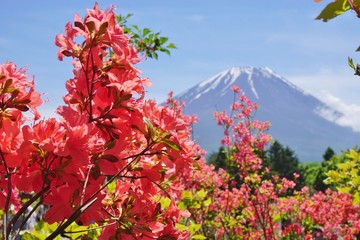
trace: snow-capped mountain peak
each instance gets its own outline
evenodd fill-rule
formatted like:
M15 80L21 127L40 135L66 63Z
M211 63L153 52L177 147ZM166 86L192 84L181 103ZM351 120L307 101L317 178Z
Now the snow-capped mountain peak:
M185 99L189 102L195 101L201 97L205 94L210 94L213 92L218 92L221 96L227 93L229 88L233 85L239 85L243 90L248 89L247 91L251 91L251 93L257 100L261 97L258 92L259 85L258 82L267 81L275 81L279 84L285 85L293 89L298 92L306 95L306 93L269 68L267 67L233 67L219 73L212 77L206 80L201 82L192 88L186 92L189 98L189 91L191 92L191 99ZM180 94L181 97L184 94Z
M336 113L328 106L316 98L301 89L267 67L260 68L256 67L233 67L219 73L212 77L194 86L176 97L187 103L185 112L189 114L197 114L199 117L199 122L195 127L195 137L201 146L210 152L217 150L222 133L221 127L217 133L216 128L216 124L212 116L213 111L219 111L228 110L234 99L234 94L231 89L232 85L239 86L248 98L258 104L260 108L256 113L256 119L263 121L270 121L271 125L270 132L276 139L294 149L301 161L320 161L323 152L329 146L336 150L354 147L359 137L349 128L342 127L335 123L333 119L326 119L326 113L332 113L332 117L342 113ZM314 155L319 157L314 159Z

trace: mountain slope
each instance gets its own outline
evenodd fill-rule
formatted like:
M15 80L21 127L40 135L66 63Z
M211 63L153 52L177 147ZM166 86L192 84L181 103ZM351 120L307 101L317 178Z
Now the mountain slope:
M220 73L209 79L200 83L181 94L176 96L176 98L186 102L185 114L197 114L199 117L199 123L194 126L194 136L196 141L209 153L217 151L222 134L222 129L217 126L212 113L216 111L228 110L233 100L233 93L230 87L235 84L240 87L247 97L258 104L259 108L255 115L255 118L262 121L270 121L271 125L269 133L281 143L288 146L294 150L301 161L321 161L323 153L328 146L332 147L336 152L355 146L360 138L359 134L355 133L349 128L340 126L322 117L320 113L332 109L318 99L308 94L268 68L240 67L233 67ZM336 113L340 116L342 113Z

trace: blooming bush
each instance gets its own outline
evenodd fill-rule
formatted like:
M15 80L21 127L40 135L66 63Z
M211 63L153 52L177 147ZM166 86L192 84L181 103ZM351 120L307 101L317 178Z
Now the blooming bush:
M1 185L0 207L3 211L2 238L17 235L15 224L22 229L25 223L41 206L45 206L44 221L49 224L56 223L56 227L48 237L50 239L61 234L66 236L68 227L72 225L86 226L91 225L101 228L99 239L119 238L124 239L147 239L151 238L174 239L186 238L187 232L181 233L175 225L182 213L176 205L177 196L181 195L181 188L171 184L184 169L191 167L197 155L201 154L200 149L190 138L190 120L178 117L176 109L157 105L154 100L144 100L144 87L150 85L149 80L139 77L140 71L133 66L140 61L135 47L129 44L129 39L117 22L112 8L102 11L96 3L94 8L89 10L84 18L75 14L74 25L70 23L66 24L65 33L57 35L55 43L59 48L57 55L60 61L65 57L73 58L74 76L66 82L67 93L64 97L65 104L57 109L60 119L39 120L40 116L36 109L41 103L40 94L34 91L34 81L28 81L24 70L17 70L15 65L10 62L0 66L1 85L0 126L1 140L0 151ZM34 116L34 124L25 126L25 117L23 113L31 110ZM169 200L166 205L158 203L164 199Z
M214 114L219 124L224 127L224 137L222 141L226 155L226 161L232 168L233 175L220 168L218 172L214 171L214 167L199 163L199 168L185 173L183 180L186 187L179 205L183 210L188 210L190 215L182 218L179 227L192 232L194 239L312 239L316 237L326 239L353 239L360 233L360 206L354 202L354 197L350 194L331 191L321 192L311 195L306 187L299 191L294 190L296 184L290 180L273 175L269 180L268 170L262 166L261 154L271 138L266 133L270 123L261 123L253 119L253 113L257 106L246 98L238 87L233 87L236 100L232 106L230 114L223 112ZM299 177L299 173L294 173L294 179Z

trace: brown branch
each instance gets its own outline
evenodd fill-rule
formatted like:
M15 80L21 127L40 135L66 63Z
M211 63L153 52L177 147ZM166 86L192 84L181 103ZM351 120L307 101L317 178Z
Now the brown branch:
M6 177L8 178L7 193L6 200L4 208L4 213L3 224L4 226L3 231L3 235L6 240L10 234L7 227L5 227L8 223L7 224L8 216L9 213L8 213L10 206L10 202L12 193L11 184L11 174L9 171L9 169L5 160L5 158L4 154L1 149L0 152L0 156L4 166L5 170L5 179Z
M360 8L357 7L353 0L348 0L348 2L353 10L356 12L358 18L359 17L360 19Z
M90 201L86 204L84 206L80 207L71 215L67 221L66 221L56 229L53 233L48 236L45 240L49 240L53 239L57 236L63 233L65 229L79 217L85 211L93 204L96 202L97 198L96 196L94 199Z
M38 198L42 197L44 193L50 189L49 185L44 188L42 188L42 190L32 197L25 203L23 205L20 209L12 218L7 226L7 230L6 230L8 234L9 234L12 228L15 224L19 218L28 208L31 204L35 202Z

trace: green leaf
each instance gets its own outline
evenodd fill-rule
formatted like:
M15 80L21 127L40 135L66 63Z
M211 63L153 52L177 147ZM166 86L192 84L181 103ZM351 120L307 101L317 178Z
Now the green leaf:
M197 192L195 196L201 199L205 198L206 197L206 193L204 189L201 189L201 190Z
M26 240L40 240L40 238L33 235L27 232L25 233L21 236L21 239ZM44 236L45 238L45 235Z
M181 232L187 230L187 226L184 225L179 223L176 223L175 225L177 229L179 229Z
M172 141L171 141L167 139L162 139L160 142L164 143L166 146L171 148L172 149L177 150L175 151L180 151L181 149L181 147L177 144Z
M152 54L155 59L157 60L158 58L158 54L156 52L152 52L154 53Z
M161 51L167 54L167 55L171 55L169 50L167 49L162 49Z
M154 36L154 34L150 34L148 37L148 41L151 42L153 42Z
M107 188L110 193L114 193L116 186L116 181L113 181L109 184L108 184Z
M201 206L198 202L194 202L191 206L191 208L196 209L200 209L201 207Z
M336 182L335 183L339 181L341 177L339 173L338 172L333 170L330 170L325 174L329 177L323 181L327 184L332 182Z
M211 198L207 198L209 199L206 199L203 203L204 206L209 206L212 202Z
M189 226L188 229L191 234L192 235L193 235L201 228L201 224L197 224L192 222Z
M193 236L192 235L192 239L196 239L199 240L204 239L208 239L206 237L200 234L198 234Z
M163 47L169 38L160 36L160 32L154 33L148 28L141 29L138 25L133 25L129 27L126 24L126 20L133 14L129 14L125 16L120 15L116 17L118 22L123 28L124 32L131 36L130 40L133 45L137 48L137 50L149 58L158 59L158 53L163 52L170 55L169 49L176 49L175 45L171 43L167 47Z
M356 161L360 160L360 154L354 149L350 149L348 153L347 152L346 157L351 158L349 159L358 160Z
M356 192L354 195L353 203L357 205L358 204L360 203L360 197L359 192Z
M145 117L143 118L146 125L150 131L151 137L154 137L156 134L156 130L152 123L151 122L148 118Z
M176 49L177 47L172 43L169 44L165 47L171 49Z
M139 32L141 32L140 28L136 25L133 25L132 27Z
M160 39L159 40L161 45L166 43L168 40L168 38L166 37L160 37Z
M125 24L128 19L134 15L132 14L127 14L126 16L120 15L116 16L117 23L121 25Z
M193 196L191 192L186 190L182 191L182 197L183 199L187 199L192 200L193 198Z
M332 2L325 7L320 14L320 15L316 17L316 20L321 20L325 22L334 18L342 14L347 11L351 8L349 3L348 0L334 0L336 1Z
M142 32L143 37L144 36L148 35L151 31L149 28L144 28Z
M161 205L164 210L167 210L170 205L171 201L171 199L167 197L163 197L160 201Z
M183 202L179 202L177 205L179 209L183 211L184 210L187 208L186 204Z
M352 58L348 57L348 64L352 69L356 70L355 66L354 66Z

